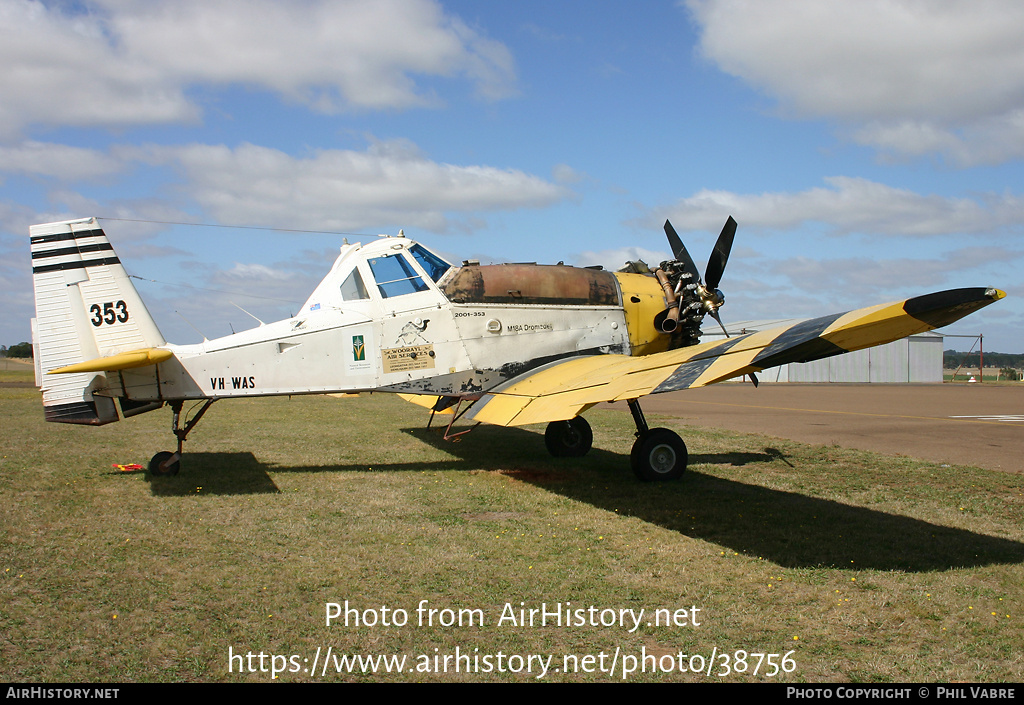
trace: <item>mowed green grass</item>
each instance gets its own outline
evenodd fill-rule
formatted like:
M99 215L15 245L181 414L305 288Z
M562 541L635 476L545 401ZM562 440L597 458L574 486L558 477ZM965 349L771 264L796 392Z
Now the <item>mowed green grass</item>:
M1024 587L1024 484L1019 476L736 434L680 429L691 450L691 469L681 483L639 484L628 469L633 425L628 412L592 410L596 447L585 459L551 459L544 449L543 428L478 428L455 444L425 430L426 412L389 395L228 400L215 404L188 440L181 475L169 479L117 471L111 464L146 463L153 452L173 448L168 409L96 429L44 423L36 389L0 384L0 465L0 664L11 681L270 681L275 664L283 681L530 681L540 675L529 654L552 656L545 681L620 681L632 655L633 681L1022 681L1021 641ZM640 629L616 626L497 624L506 604L529 609L570 602L572 609L646 610ZM404 673L352 673L321 670L328 647L334 657L351 654L407 656ZM325 604L347 602L378 624L325 624ZM700 624L647 625L656 609L687 610ZM487 672L466 672L469 659L434 672L457 649ZM435 624L420 624L416 609L422 602L434 612ZM563 669L569 655L594 657L570 673Z

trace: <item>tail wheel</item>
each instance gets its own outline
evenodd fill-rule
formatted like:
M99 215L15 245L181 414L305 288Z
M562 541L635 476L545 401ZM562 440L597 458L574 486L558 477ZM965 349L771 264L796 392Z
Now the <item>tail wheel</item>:
M665 481L679 479L687 469L688 453L685 443L675 432L664 428L655 428L642 433L635 442L631 452L631 466L635 475L642 481Z
M582 457L592 448L593 433L589 423L582 417L577 416L570 420L553 422L548 425L545 434L545 443L550 455L557 457Z
M172 463L165 468L161 468L162 464L173 456L173 452L163 451L154 455L149 464L148 469L151 476L176 476L180 468L180 459Z

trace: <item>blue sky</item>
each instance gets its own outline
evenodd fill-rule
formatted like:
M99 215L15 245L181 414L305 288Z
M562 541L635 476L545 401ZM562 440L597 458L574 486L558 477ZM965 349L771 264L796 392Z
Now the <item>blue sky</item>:
M791 0L661 2L372 0L368 1L0 1L0 297L0 344L28 341L32 307L28 225L53 220L97 215L168 340L185 343L254 325L238 305L267 321L293 314L329 268L343 236L355 241L399 230L456 260L557 262L614 267L639 256L655 264L669 255L661 224L669 217L702 266L727 215L740 222L736 242L723 282L725 321L820 315L959 286L999 286L1010 297L956 325L949 332L985 335L985 349L1024 353L1022 158L1024 154L1024 5L1012 0L804 2ZM199 223L246 228L167 226L156 221ZM348 235L257 230L253 227L326 231ZM952 338L946 346L964 348L972 342Z

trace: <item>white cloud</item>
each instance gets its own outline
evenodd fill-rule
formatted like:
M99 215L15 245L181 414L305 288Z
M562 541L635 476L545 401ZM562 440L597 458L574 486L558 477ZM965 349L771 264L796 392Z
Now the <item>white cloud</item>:
M235 148L219 145L194 144L180 147L151 147L138 149L135 156L151 163L176 165L186 177L185 190L213 217L222 223L346 231L391 224L442 232L458 226L449 219L452 212L467 215L475 212L547 206L569 196L569 190L518 170L479 166L460 166L430 161L408 140L374 142L366 151L321 150L304 157L295 157L275 149L245 143Z
M1021 155L1021 112L1024 108L1024 44L1020 40L1020 27L1024 26L1024 5L1014 0L863 0L855 3L823 2L816 0L687 0L691 14L702 30L699 51L724 71L738 77L778 100L782 110L797 117L830 118L854 127L856 140L898 155L914 156L935 151L960 164L1001 161ZM987 127L996 122L1004 127L1003 149L993 148Z
M734 252L723 281L727 302L722 311L723 318L730 327L740 321L782 318L811 318L955 287L995 285L1005 290L1013 279L1007 278L1024 256L1024 250L987 246L960 248L939 253L923 252L911 257L885 257L889 250L884 247L861 255L841 257L761 257L746 261ZM1002 310L1007 305L1001 304L993 310Z
M200 109L186 94L190 86L237 84L265 89L329 114L349 108L400 108L437 103L436 96L416 85L416 76L465 77L481 96L491 100L515 93L515 66L509 50L446 13L434 0L384 0L344 2L317 0L283 3L268 0L178 0L168 3L121 0L93 0L71 6L64 4L49 5L33 0L0 0L0 95L0 133L11 135L32 124L89 126L130 125L198 120Z
M124 165L120 160L96 150L52 143L26 141L15 146L7 147L0 147L0 172L16 173L37 176L53 177L65 181L69 181L113 174L121 170Z
M35 313L31 271L32 267L29 251L28 236L30 224L39 222L31 209L23 205L0 199L0 299L4 304L0 309L0 330L5 338L0 340L0 344L11 345L31 339L29 322Z
M652 269L657 267L661 262L669 258L671 255L666 244L665 251L655 251L638 247L626 247L594 251L583 251L575 258L577 263L582 266L602 265L607 270L616 271L622 268L626 262L641 260L647 263Z
M838 234L857 232L876 235L922 236L989 232L1024 222L1024 200L1012 194L988 194L974 198L953 198L935 195L923 195L860 178L848 177L825 178L826 186L793 193L738 194L726 191L703 190L670 206L655 209L645 220L648 224L669 218L678 230L719 228L730 213L744 226L791 229L810 221L826 223Z
M7 200L0 200L0 237L4 236L9 233L18 238L25 238L24 242L19 240L18 247L23 255L28 256L28 249L25 249L30 225L40 222L36 217L36 213L28 206ZM0 261L4 261L5 257L0 257Z
M942 129L932 122L919 120L909 120L889 122L873 121L854 130L850 135L855 142L880 149L885 153L901 157L918 157L933 153L941 154L959 166L972 166L982 164L996 164L1024 157L1024 108L1002 114L980 119L960 129Z
M32 0L3 0L0 4L0 62L5 68L0 74L0 133L13 134L32 122L53 125L112 125L194 120L197 116L197 109L187 102L177 82L162 75L158 68L143 61L136 61L107 38L102 20L91 14L68 14Z
M585 179L586 175L574 169L569 165L560 163L555 165L552 169L552 177L558 183L565 185L569 185L579 183Z
M1009 263L1024 257L1024 252L998 248L961 248L935 257L882 259L877 257L857 257L822 259L795 257L771 263L768 269L770 273L785 276L793 289L811 292L843 293L847 298L860 297L864 299L893 297L893 292L905 289L931 290L946 284L956 277L962 277L965 271L976 271L994 261Z

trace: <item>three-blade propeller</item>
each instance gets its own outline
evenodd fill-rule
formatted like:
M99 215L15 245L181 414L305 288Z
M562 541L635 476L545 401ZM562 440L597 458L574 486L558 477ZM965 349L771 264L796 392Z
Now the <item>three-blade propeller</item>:
M666 220L664 227L671 249L676 260L690 276L690 281L697 283L694 292L699 299L701 312L711 315L722 329L726 337L730 336L720 317L718 310L725 302L725 297L718 288L728 261L737 228L737 224L733 217L729 216L720 234L707 264L703 280L701 280L698 269L682 241L670 222ZM758 381L755 375L751 374L752 381L757 387Z
M665 222L664 228L675 258L691 276L691 280L697 284L696 293L701 301L701 307L704 312L710 314L718 323L728 338L728 333L717 311L725 302L724 296L718 287L730 254L737 227L736 221L730 215L719 236L705 270L703 281L695 264L682 241L669 221Z

